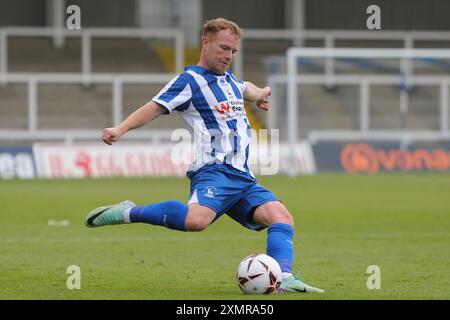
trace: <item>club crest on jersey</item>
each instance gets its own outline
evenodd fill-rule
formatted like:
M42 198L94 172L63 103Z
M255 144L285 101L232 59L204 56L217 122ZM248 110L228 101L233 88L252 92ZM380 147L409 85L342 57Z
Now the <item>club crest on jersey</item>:
M230 113L230 106L228 102L225 102L220 104L220 107L216 105L215 104L214 108L219 114L224 115L226 113Z
M205 188L205 192L204 196L208 198L215 198L216 189L214 187L210 186L209 186Z

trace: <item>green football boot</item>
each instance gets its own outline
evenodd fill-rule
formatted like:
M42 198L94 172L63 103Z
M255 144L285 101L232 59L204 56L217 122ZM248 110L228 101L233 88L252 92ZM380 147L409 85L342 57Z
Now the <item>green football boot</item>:
M89 213L85 219L85 225L92 228L107 225L123 224L127 222L124 219L123 214L125 210L136 205L131 201L127 200L116 204L107 206L99 207L93 210Z
M308 293L312 292L317 293L321 293L325 292L324 290L310 286L300 280L300 273L298 273L295 277L291 275L290 277L283 279L282 279L280 287L278 288L278 292L299 292Z

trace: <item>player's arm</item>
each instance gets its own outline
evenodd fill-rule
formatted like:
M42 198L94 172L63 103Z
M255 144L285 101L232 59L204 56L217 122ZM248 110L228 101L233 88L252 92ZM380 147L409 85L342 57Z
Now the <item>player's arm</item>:
M256 102L256 105L260 108L267 111L269 107L269 103L268 98L271 94L271 90L270 87L259 88L251 82L245 81L244 99L251 102Z
M127 118L121 123L115 127L107 128L103 129L102 139L104 142L110 145L115 142L128 131L138 128L151 121L155 119L159 116L168 110L153 101L150 101L135 111Z

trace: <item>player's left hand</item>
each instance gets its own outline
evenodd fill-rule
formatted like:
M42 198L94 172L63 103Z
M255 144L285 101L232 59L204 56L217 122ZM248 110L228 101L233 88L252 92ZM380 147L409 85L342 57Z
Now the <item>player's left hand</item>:
M269 103L268 99L271 94L271 89L270 87L266 87L262 89L261 90L261 98L258 100L256 102L257 107L258 107L266 111L269 109Z

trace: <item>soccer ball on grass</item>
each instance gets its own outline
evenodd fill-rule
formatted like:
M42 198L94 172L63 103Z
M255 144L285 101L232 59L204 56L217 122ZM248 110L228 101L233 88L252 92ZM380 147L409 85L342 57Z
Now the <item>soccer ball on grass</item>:
M246 294L268 294L276 292L281 283L281 269L277 261L273 258L265 254L259 253L255 253L244 258L239 265L237 270L236 277L239 288Z

